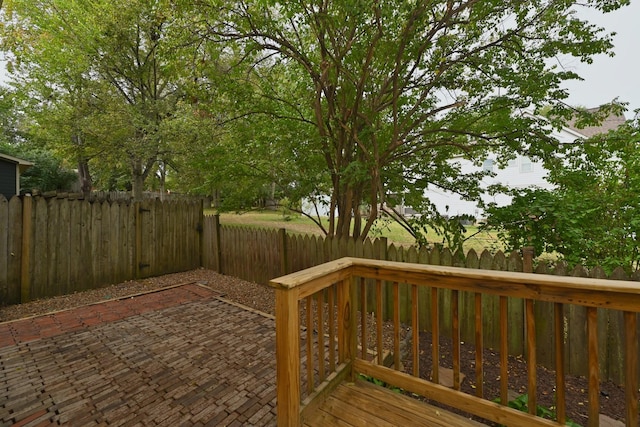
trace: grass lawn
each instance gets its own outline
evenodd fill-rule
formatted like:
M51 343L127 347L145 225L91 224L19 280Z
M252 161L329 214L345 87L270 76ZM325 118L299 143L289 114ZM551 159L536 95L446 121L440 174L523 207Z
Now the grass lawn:
M234 225L259 228L284 228L291 232L305 234L323 235L322 230L310 219L301 215L293 214L284 215L279 211L252 211L240 214L226 213L220 214L220 223L224 225ZM386 237L390 243L401 245L412 245L414 241L413 237L397 223L385 223L381 222L375 227L369 237ZM484 232L477 234L478 226L467 226L467 232L469 238L465 244L465 251L472 248L480 254L485 248L494 251L502 247L493 233ZM441 239L433 232L429 238L430 242L440 243ZM214 214L214 209L205 209L205 215ZM324 224L328 223L325 217Z

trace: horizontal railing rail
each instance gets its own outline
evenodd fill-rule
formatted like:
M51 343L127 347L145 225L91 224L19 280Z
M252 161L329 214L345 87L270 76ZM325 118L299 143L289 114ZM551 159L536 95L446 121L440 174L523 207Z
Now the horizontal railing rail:
M599 426L600 394L599 335L604 334L602 314L611 312L623 317L625 326L624 359L625 396L620 416L628 426L638 426L638 313L640 309L640 284L633 282L444 267L353 258L343 258L338 260L272 280L276 295L276 325L278 425L298 426L310 414L338 382L362 377L418 396L434 404L442 404L481 419L507 425L564 425L567 420L565 365L567 336L572 333L565 325L566 310L584 310L587 337L583 355L588 358L589 374L585 415L589 426ZM537 380L535 311L546 304L550 306L554 337L555 381L553 421L537 415L539 393ZM510 316L524 316L526 340L525 360L527 367L527 413L508 407ZM485 391L483 328L483 302L484 298L496 298L501 334L497 351L500 359L499 396L493 396ZM473 336L474 371L467 381L473 384L473 392L462 390L461 343L461 311L473 310ZM411 318L400 323L400 304L410 305ZM445 361L451 368L450 384L443 385L442 370ZM384 299L391 299L392 314L383 317L382 308ZM440 349L443 339L451 339L451 354L444 355ZM431 366L421 366L421 357L426 351L431 355ZM420 335L430 333L431 348L424 348ZM421 329L419 318L429 318L429 330ZM443 323L449 323L446 336L439 334ZM445 293L450 304L446 307L440 307Z

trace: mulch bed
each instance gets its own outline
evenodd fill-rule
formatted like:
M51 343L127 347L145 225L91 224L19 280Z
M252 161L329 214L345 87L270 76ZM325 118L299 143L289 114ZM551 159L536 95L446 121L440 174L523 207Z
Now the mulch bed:
M584 426L588 419L588 380L584 377L565 375L566 393L566 413L567 419ZM624 420L625 389L609 381L600 383L600 413L616 420ZM490 349L485 349L483 355L484 383L484 398L490 400L500 397L500 354ZM536 371L537 393L537 404L555 412L555 371L538 366ZM509 371L508 387L512 395L518 396L527 393L528 372L526 358L509 356L508 361ZM461 385L461 391L472 395L476 395L475 370L475 348L473 344L462 343L460 352L461 356L460 367L465 377ZM420 348L425 350L420 352L420 378L430 379L432 371L431 334L423 331L420 335ZM447 337L440 337L440 366L452 369L452 340ZM412 373L412 365L411 354L404 361L405 372Z

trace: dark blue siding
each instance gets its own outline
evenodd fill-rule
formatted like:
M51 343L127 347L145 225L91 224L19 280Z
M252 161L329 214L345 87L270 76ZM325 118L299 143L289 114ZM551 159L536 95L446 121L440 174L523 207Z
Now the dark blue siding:
M16 194L16 169L18 166L16 163L10 162L0 159L0 194L3 194L5 198L9 199Z

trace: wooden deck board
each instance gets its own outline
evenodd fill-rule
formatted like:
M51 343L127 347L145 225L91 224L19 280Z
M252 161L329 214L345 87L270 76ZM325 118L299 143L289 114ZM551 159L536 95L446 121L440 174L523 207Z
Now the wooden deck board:
M483 425L477 422L432 406L406 396L360 380L355 383L341 383L319 407L319 408L308 416L304 423L307 427L326 426L387 426L410 425L431 426L435 427L468 426L477 427Z

